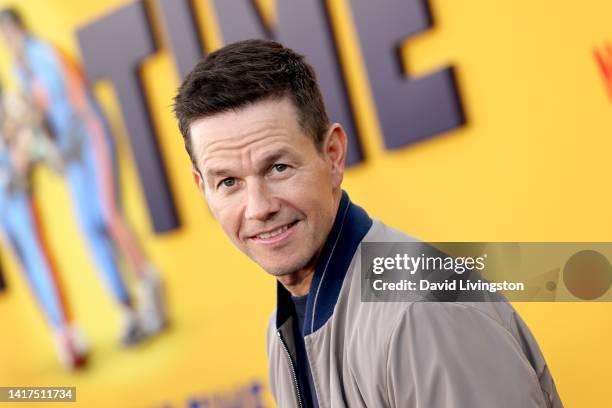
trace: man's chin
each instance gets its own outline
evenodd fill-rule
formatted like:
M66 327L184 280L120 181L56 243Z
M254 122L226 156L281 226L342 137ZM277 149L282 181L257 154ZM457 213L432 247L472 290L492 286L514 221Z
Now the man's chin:
M287 260L284 260L277 263L267 262L257 262L267 273L273 276L278 277L287 276L298 272L306 268L309 263L308 260L302 260L301 259L291 262L287 262Z
M286 266L266 265L264 265L260 264L261 267L269 274L276 277L280 277L290 275L296 272L300 268L295 268Z

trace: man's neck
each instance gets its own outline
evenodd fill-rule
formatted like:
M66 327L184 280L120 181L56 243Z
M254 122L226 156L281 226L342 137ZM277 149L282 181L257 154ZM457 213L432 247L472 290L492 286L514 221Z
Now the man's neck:
M278 281L290 292L292 296L298 297L305 296L309 293L309 291L314 273L314 267L310 268L306 268L299 271L287 275L279 276Z

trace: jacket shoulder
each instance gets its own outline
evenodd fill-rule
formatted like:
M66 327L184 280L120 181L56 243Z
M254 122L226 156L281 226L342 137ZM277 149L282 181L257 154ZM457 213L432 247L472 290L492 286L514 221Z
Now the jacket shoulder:
M379 220L374 219L370 229L361 242L417 242L421 240L416 237L411 236L386 224Z

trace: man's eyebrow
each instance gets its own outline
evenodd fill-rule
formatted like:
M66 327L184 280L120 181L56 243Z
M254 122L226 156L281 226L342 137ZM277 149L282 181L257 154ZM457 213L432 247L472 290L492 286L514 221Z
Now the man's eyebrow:
M222 177L230 175L230 170L221 168L217 169L213 168L207 168L204 175L205 180L212 180L216 178Z
M283 157L287 156L289 153L289 151L285 149L281 149L267 154L259 161L258 166L261 169L265 169Z
M286 156L290 156L292 154L290 150L285 148L280 149L272 152L263 156L259 162L257 166L260 171L265 170L271 165L280 159ZM224 168L216 168L212 167L206 169L204 173L204 179L211 181L216 178L231 176L232 171Z

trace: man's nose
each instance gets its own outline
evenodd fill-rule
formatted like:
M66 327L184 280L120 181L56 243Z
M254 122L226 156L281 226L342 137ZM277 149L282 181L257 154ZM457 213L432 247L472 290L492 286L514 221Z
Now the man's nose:
M254 182L247 186L247 200L245 212L245 218L248 220L253 220L266 221L272 216L280 210L280 202L272 195L270 191L263 182Z

